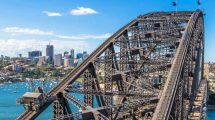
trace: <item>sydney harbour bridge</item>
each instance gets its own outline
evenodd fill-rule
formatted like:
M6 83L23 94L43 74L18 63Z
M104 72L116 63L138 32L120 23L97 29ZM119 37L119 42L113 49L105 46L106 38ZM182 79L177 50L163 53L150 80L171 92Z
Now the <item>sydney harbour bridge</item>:
M161 12L154 12L139 16L120 29L105 41L96 49L78 66L72 71L55 87L46 94L41 92L43 100L38 99L32 92L28 99L32 98L36 101L32 101L27 104L24 98L18 101L26 106L25 111L16 119L21 120L30 120L35 119L49 107L52 107L53 113L50 119L57 120L151 120L184 120L189 119L194 120L205 119L207 91L207 81L203 78L204 62L204 15L202 11L197 10L195 11ZM73 87L73 83L81 79L82 87ZM71 106L75 107L78 111L73 111Z

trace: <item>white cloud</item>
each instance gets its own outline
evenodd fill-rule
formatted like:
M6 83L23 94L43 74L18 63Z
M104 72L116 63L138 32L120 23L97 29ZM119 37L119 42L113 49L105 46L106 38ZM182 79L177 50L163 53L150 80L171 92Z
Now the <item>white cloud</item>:
M25 28L17 27L7 27L2 30L7 33L11 33L13 35L20 34L24 34L39 35L53 35L54 34L53 31L45 31L38 29Z
M41 50L43 55L45 55L45 49L46 45L50 42L53 46L54 44L54 52L57 53L62 53L71 49L71 48L75 49L76 52L82 52L83 50L87 50L88 47L89 49L89 43L85 41L80 41L62 40L47 40L39 39L41 40L35 39L0 39L0 43L1 45L0 50L0 54L2 54L8 56L16 56L20 53L21 53L25 56L27 56L29 51L36 50ZM11 52L8 52L9 51Z
M52 31L46 31L38 29L29 28L13 27L7 27L1 30L7 33L10 33L12 35L21 34L36 35L46 35L56 37L62 39L78 40L82 40L95 39L105 39L111 36L111 34L110 33L102 34L92 35L94 34L89 34L73 35L70 36L66 35L60 35L56 34Z
M99 13L95 10L91 8L79 7L77 7L77 8L70 11L70 14L73 15L85 15L92 14L96 14Z
M78 40L93 39L105 39L111 36L111 34L110 33L106 33L106 34L97 35L93 35L87 34L89 35L76 35L70 36L56 35L56 37L63 39L69 39Z
M24 55L25 56L27 56L29 51L36 50L42 50L43 54L44 56L45 54L45 48L46 46L49 42L54 45L55 53L62 53L71 49L71 48L75 49L76 52L82 52L82 51L91 49L96 46L91 47L93 43L89 40L97 40L105 39L111 36L111 34L110 33L102 34L91 34L71 35L64 35L56 34L52 31L46 31L39 29L30 28L14 27L6 27L1 30L12 35L18 35L16 34L25 35L32 35L31 37L35 38L35 37L38 39L23 39L22 36L19 36L14 39L4 39L0 38L0 46L1 44L0 50L0 54L1 54L9 56L16 56L20 53ZM45 35L50 37L54 39L52 40L48 39L44 39L44 36L36 37L39 35Z
M44 13L48 16L52 16L50 17L57 16L62 16L62 14L58 12L54 12L44 11L42 12Z

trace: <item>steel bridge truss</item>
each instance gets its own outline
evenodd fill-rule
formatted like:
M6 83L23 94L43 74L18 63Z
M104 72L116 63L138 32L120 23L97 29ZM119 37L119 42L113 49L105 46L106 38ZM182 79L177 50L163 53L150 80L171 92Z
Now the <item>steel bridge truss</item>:
M147 14L138 17L122 28L114 34L102 44L80 65L72 71L54 88L46 95L52 99L47 102L37 111L26 110L18 119L21 120L30 119L34 119L53 102L53 119L63 119L67 120L76 119L82 119L87 120L91 119L100 120L118 120L125 119L132 120L146 119L161 120L166 119L177 120L188 119L188 115L192 111L192 107L199 84L202 80L204 56L204 35L203 16L202 12L198 10L194 12L185 11L181 12L156 12ZM83 85L80 87L75 87L72 85L78 81ZM74 111L70 104L74 104L79 111Z

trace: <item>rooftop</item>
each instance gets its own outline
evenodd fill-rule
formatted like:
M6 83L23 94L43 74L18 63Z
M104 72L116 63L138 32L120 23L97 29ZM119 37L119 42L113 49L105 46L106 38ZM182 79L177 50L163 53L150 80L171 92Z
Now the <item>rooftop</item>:
M31 92L26 92L23 96L23 97L34 98L38 98L43 94L39 93Z

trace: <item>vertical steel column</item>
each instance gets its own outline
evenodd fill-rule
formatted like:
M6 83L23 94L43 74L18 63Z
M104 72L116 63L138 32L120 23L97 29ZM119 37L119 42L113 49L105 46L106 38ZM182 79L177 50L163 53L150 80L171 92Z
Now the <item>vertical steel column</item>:
M127 51L127 46L128 38L124 37L128 35L125 34L123 35L119 38L118 38L120 42L120 56L119 61L120 59L119 66L119 71L121 72L126 71L128 66L127 61L128 59L127 54L128 56ZM126 88L124 87L126 87L123 81L124 80L119 80L117 81L116 81L118 86L118 90L120 91L124 91Z
M118 38L120 42L120 70L121 72L126 70L126 68L127 64L125 64L127 60L127 51L126 53L127 47L127 43L128 39L125 38L124 35L122 36L119 38Z
M131 36L130 40L131 38L130 42L131 40L130 49L137 49L139 47L138 42L138 31L139 33L138 27L134 26L132 30L131 28L131 32L130 30L132 36ZM134 54L130 53L130 56L132 60L137 61L137 54ZM137 64L133 64L132 67L135 71L136 70L138 69L138 65Z
M92 77L92 90L99 91L101 91L100 84L99 86L100 82L97 77L96 69L93 63L91 63L88 68L89 72L89 73ZM99 107L104 106L105 106L104 100L103 96L95 95L97 102Z
M84 89L87 90L92 91L93 89L92 90L93 77L90 73L88 69L84 72L84 77L83 81L84 85ZM93 95L91 94L84 94L84 103L92 107L93 107Z
M113 85L112 82L113 65L113 54L112 54L113 52L111 48L113 46L110 46L105 52L105 73L104 84L104 88L105 92L112 92ZM107 106L112 105L113 97L111 96L105 96L104 99L106 107ZM108 110L107 111L107 112L109 116L110 120L112 118L112 114L111 112L112 110L110 109Z

